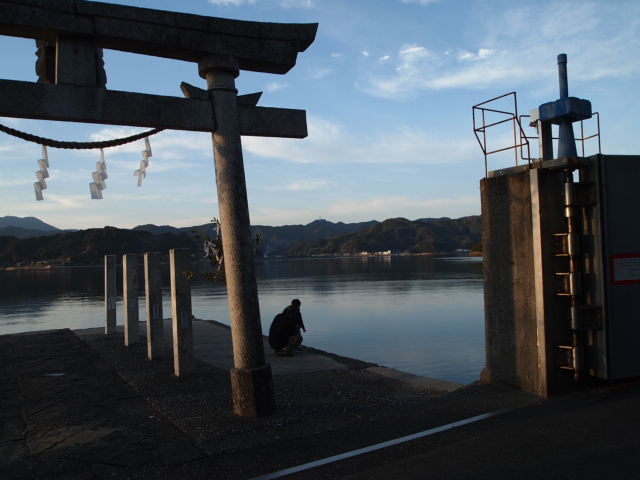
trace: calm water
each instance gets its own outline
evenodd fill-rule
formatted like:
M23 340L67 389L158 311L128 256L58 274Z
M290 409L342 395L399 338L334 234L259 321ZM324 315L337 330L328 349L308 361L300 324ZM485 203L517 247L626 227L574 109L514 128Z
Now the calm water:
M394 368L411 373L465 383L477 380L484 363L484 336L482 266L479 258L382 257L378 258L287 259L268 260L257 265L257 270L263 330L268 330L271 319L295 297L302 299L302 312L307 328L304 343L317 348ZM103 273L101 268L71 268L40 272L0 272L0 334L55 328L81 328L103 325ZM229 323L228 306L224 286L196 280L192 288L193 313L195 317ZM171 316L167 274L165 273L164 306L165 317ZM144 299L140 298L140 319L145 318ZM118 301L118 324L123 320L122 304Z

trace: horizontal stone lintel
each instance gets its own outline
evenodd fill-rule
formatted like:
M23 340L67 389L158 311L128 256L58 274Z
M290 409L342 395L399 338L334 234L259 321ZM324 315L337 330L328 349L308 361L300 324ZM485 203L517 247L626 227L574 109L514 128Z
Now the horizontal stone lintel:
M246 70L282 74L287 72L295 65L298 53L305 50L315 39L318 24L290 24L242 21L95 2L74 0L0 0L0 34L29 38L55 40L59 35L89 39L98 47L194 62L208 55L231 55L237 59L241 69Z
M0 80L0 116L33 119L89 123L210 132L215 131L214 117L210 100L166 96L109 90L100 88L44 84L10 80ZM307 137L306 114L304 110L259 107L239 104L240 135L294 138L303 138Z

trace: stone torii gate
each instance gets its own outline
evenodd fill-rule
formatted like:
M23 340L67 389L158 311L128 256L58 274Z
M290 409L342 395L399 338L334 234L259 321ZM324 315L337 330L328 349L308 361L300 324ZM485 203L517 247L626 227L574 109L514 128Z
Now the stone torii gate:
M271 372L264 355L241 142L241 135L299 138L307 137L305 110L256 107L260 94L238 96L234 81L240 70L284 74L295 65L297 54L305 50L315 39L318 24L280 24L231 20L79 0L0 0L0 34L37 39L39 83L0 79L0 116L212 132L217 186L234 352L234 367L231 371L234 413L244 416L270 415L275 408ZM186 98L107 90L102 58L104 48L198 63L199 75L207 81L207 91L183 83L181 87Z

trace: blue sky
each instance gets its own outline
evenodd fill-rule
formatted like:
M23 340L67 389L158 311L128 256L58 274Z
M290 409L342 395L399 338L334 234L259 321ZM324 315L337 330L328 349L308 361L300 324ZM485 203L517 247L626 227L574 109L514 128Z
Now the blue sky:
M521 114L558 97L556 54L567 53L570 95L589 99L601 116L602 152L609 154L640 154L637 125L640 108L640 2L634 0L569 1L431 0L145 0L115 3L237 19L275 22L320 23L315 42L299 56L297 65L285 76L242 72L236 83L241 94L263 91L261 106L306 109L310 136L303 140L242 137L252 224L275 225L307 223L319 218L335 221L353 222L391 218L456 217L480 214L479 180L484 176L484 158L472 131L471 105L516 90ZM100 152L49 149L50 175L42 202L36 202L33 187L41 147L0 133L0 215L35 216L60 228L127 227L148 223L186 226L204 223L218 214L211 137L208 133L165 131L151 138L153 153L143 186L138 188L133 172L139 165L144 142L105 150L108 178L103 200L91 200L88 185ZM181 80L205 88L195 64L109 51L104 56L110 89L179 96ZM49 138L78 141L112 139L145 129L1 118L3 124ZM35 41L0 36L0 78L35 81ZM489 158L491 169L513 165L512 153ZM496 146L509 141L509 132L497 131L489 136ZM594 153L594 141L587 144L586 154Z

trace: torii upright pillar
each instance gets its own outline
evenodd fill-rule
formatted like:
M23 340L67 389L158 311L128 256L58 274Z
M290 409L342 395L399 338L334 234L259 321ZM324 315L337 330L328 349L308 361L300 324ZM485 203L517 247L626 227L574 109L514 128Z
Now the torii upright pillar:
M225 274L230 311L234 361L234 366L231 370L231 378L234 413L243 416L263 416L273 413L275 406L271 370L265 359L263 344L257 288L254 265L254 252L250 229L250 221L240 131L237 92L234 79L239 75L238 63L233 57L210 56L199 62L199 75L206 79L217 127L213 135L214 157L225 266Z

